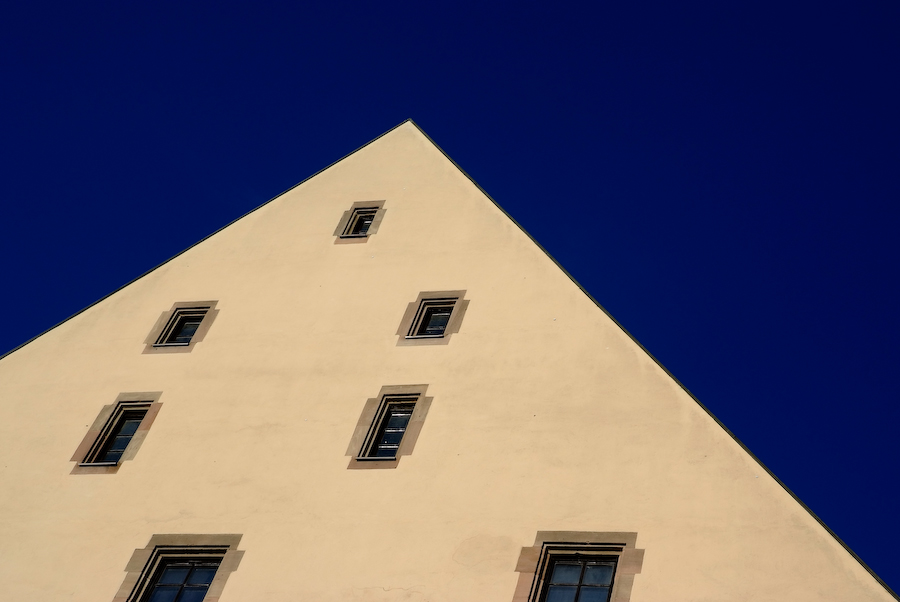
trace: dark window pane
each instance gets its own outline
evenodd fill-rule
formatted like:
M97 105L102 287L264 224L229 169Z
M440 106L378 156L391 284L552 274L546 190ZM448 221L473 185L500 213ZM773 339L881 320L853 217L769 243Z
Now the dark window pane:
M433 335L442 335L446 329L452 311L452 307L432 307L426 309L422 322L422 326L418 334Z
M178 600L178 602L202 602L208 589L208 586L205 585L201 586L196 586L185 588Z
M378 447L374 456L377 457L395 457L396 455L397 448L386 448Z
M119 431L119 435L133 435L136 431L142 421L142 417L138 419L128 419L124 421L120 430Z
M359 211L354 215L352 225L350 230L350 234L355 235L366 235L369 229L374 220L376 210L366 210L364 211Z
M202 320L202 317L184 317L179 320L170 337L168 342L181 343L189 343L196 332Z
M117 452L108 452L99 457L97 461L102 462L118 462L124 452L119 451Z
M108 451L115 452L123 452L126 448L132 437L131 435L127 435L123 436L116 436L113 441Z
M580 591L578 602L607 602L609 595L609 587L603 587L583 586Z
M388 419L387 428L394 429L405 429L411 417L411 413L402 412L404 413L396 412L398 413L392 413Z
M581 564L557 563L554 566L551 578L551 583L572 584L578 584L580 579L582 566Z
M193 569L187 581L188 584L207 584L211 583L217 571L217 567L200 567Z
M130 410L123 413L120 417L118 422L112 432L94 461L105 462L118 462L131 440L138 427L146 414L146 410Z
M613 566L609 565L593 565L589 564L586 568L582 583L586 584L597 585L608 585L611 583L613 574Z
M148 602L175 602L177 596L180 590L180 586L157 586L154 590Z
M396 431L394 432L385 432L380 442L381 445L389 445L398 446L401 441L405 431Z
M546 602L575 602L576 593L578 588L575 586L561 586L551 585L549 588Z
M166 567L158 582L160 584L183 584L185 581L190 571L190 567L178 566L169 566L171 567Z

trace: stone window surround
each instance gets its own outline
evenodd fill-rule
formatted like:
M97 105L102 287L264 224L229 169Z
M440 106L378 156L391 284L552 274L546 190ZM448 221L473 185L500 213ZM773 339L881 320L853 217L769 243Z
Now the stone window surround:
M566 531L538 531L536 537L534 546L522 548L515 570L520 574L512 602L537 602L542 589L545 575L538 574L538 568L545 570L547 558L547 546L554 544L568 544L574 552L578 551L578 544L588 544L604 548L603 556L618 556L610 602L629 602L635 574L640 574L645 550L636 548L637 532L588 532Z
M154 392L130 392L120 393L117 397L115 403L103 407L81 442L70 460L77 463L70 474L115 474L120 468L123 462L132 460L146 437L162 405L159 401L162 391ZM147 412L119 461L116 465L101 465L81 464L86 458L99 437L111 426L110 421L117 415L117 411L123 404L142 402L147 404Z
M447 345L452 334L459 332L460 326L470 301L465 299L466 290L450 290L448 291L430 291L420 292L415 301L408 304L396 333L399 338L397 344L399 346ZM425 337L421 338L408 336L418 311L424 300L447 298L453 298L457 299L443 336L439 337Z
M334 244L355 244L366 243L370 237L377 233L386 211L384 208L385 200L379 200L377 201L364 201L354 202L349 210L344 212L334 232L335 239ZM350 221L355 210L362 208L376 208L378 209L368 230L366 236L352 236L344 237L342 236Z
M125 568L126 576L112 602L138 602L145 593L160 562L163 558L196 553L201 549L210 556L221 556L221 563L209 588L203 602L217 602L231 573L237 569L245 552L236 550L243 534L153 534L145 548L135 550Z
M216 308L218 300L208 300L204 301L182 302L175 302L169 310L162 313L144 341L145 347L142 353L147 354L182 353L190 353L196 344L203 340L219 312ZM155 346L156 342L178 309L197 307L209 307L199 326L188 345L169 345Z
M351 457L347 469L391 469L397 467L401 457L412 453L431 405L433 397L426 397L427 384L420 385L405 385L383 386L377 397L367 399L349 444L345 455ZM387 397L398 395L414 395L418 395L413 412L397 452L396 459L376 460L369 459L359 460L367 435Z

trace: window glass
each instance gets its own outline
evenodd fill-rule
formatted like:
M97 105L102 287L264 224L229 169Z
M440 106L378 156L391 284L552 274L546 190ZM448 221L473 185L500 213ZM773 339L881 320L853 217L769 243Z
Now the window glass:
M558 560L553 563L546 592L545 602L608 602L615 568L615 560L600 560L575 558Z
M96 462L118 462L134 435L147 412L146 408L139 410L128 410L122 413L106 442L97 457Z
M168 561L158 569L156 581L145 599L148 602L202 602L214 578L220 562L220 559L197 559L183 560L179 559Z
M369 457L382 457L391 458L396 457L399 447L408 425L414 408L414 404L389 404L384 416L373 446L369 453Z

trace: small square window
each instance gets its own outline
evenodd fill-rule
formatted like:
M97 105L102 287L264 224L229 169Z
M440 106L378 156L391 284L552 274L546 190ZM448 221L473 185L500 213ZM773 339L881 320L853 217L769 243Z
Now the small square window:
M216 307L217 301L176 302L169 311L163 313L159 318L145 341L144 353L190 353L195 346L204 339L218 313Z
M432 401L432 397L425 397L427 385L383 386L378 396L367 400L347 450L347 455L352 457L349 468L395 468L401 456L412 454L413 450Z
M365 243L372 235L376 234L385 214L384 201L377 201L359 202L353 203L349 211L345 211L334 232L335 244L348 243Z
M443 337L447 327L454 308L459 299L456 298L449 298L445 299L435 299L423 300L406 338L423 337Z
M198 307L194 308L180 308L175 310L168 323L154 345L155 347L166 346L186 346L190 344L199 327L210 308L208 307Z
M71 474L96 473L116 473L123 461L130 460L136 455L162 405L158 401L162 392L150 392L146 393L121 393L115 403L104 407L85 436L72 458L77 464Z
M360 208L353 211L349 222L341 237L354 237L367 236L370 228L377 214L378 208Z
M420 293L416 301L408 305L397 333L400 337L397 345L446 344L450 336L458 331L469 302L463 298L466 292L467 291L436 291Z

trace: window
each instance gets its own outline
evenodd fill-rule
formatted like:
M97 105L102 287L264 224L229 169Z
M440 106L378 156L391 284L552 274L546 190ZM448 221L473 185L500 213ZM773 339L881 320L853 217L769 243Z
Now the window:
M427 385L383 386L378 396L367 400L348 448L347 455L352 457L349 468L396 468L401 456L411 454L432 401L432 397L425 397Z
M162 405L158 401L162 392L147 392L143 393L121 393L114 404L104 406L80 444L71 460L77 463L71 474L116 473L123 462L134 458Z
M176 302L169 311L163 313L159 318L145 341L144 353L179 353L190 352L196 344L202 341L209 330L219 311L215 308L217 301Z
M369 437L359 456L364 458L395 459L415 406L418 396L385 396L380 414L373 423L371 431L373 436Z
M344 212L334 233L336 244L347 243L365 243L372 235L376 234L385 214L384 201L364 201L354 203L349 210Z
M521 574L512 602L628 602L635 575L641 572L644 550L635 548L637 533L617 532L538 532L534 546L522 549L516 569Z
M445 299L437 299L423 300L406 338L421 337L443 337L458 298L449 298Z
M145 602L202 602L213 580L221 562L220 558L184 558L165 559L157 569L153 582L144 598Z
M115 597L113 602L201 602L205 600L218 600L231 573L237 570L243 555L237 548L242 536L238 534L155 534L145 547L134 551L126 567L127 574Z
M546 580L545 591L539 600L549 602L609 602L616 562L616 557L597 557L575 554L575 555L552 560L549 569L550 578Z
M450 336L458 331L469 302L463 298L466 291L436 291L420 293L416 301L408 305L397 332L399 336L398 345L447 344Z
M186 346L190 344L193 337L196 333L203 319L209 310L209 307L198 307L194 308L180 308L175 310L168 323L154 345L158 346L181 345Z
M350 237L367 236L370 228L375 218L378 208L360 208L353 211L350 221L341 237Z
M84 464L117 464L147 413L149 404L121 404L117 419L113 422L112 427L106 436L98 440L95 453L89 455Z

